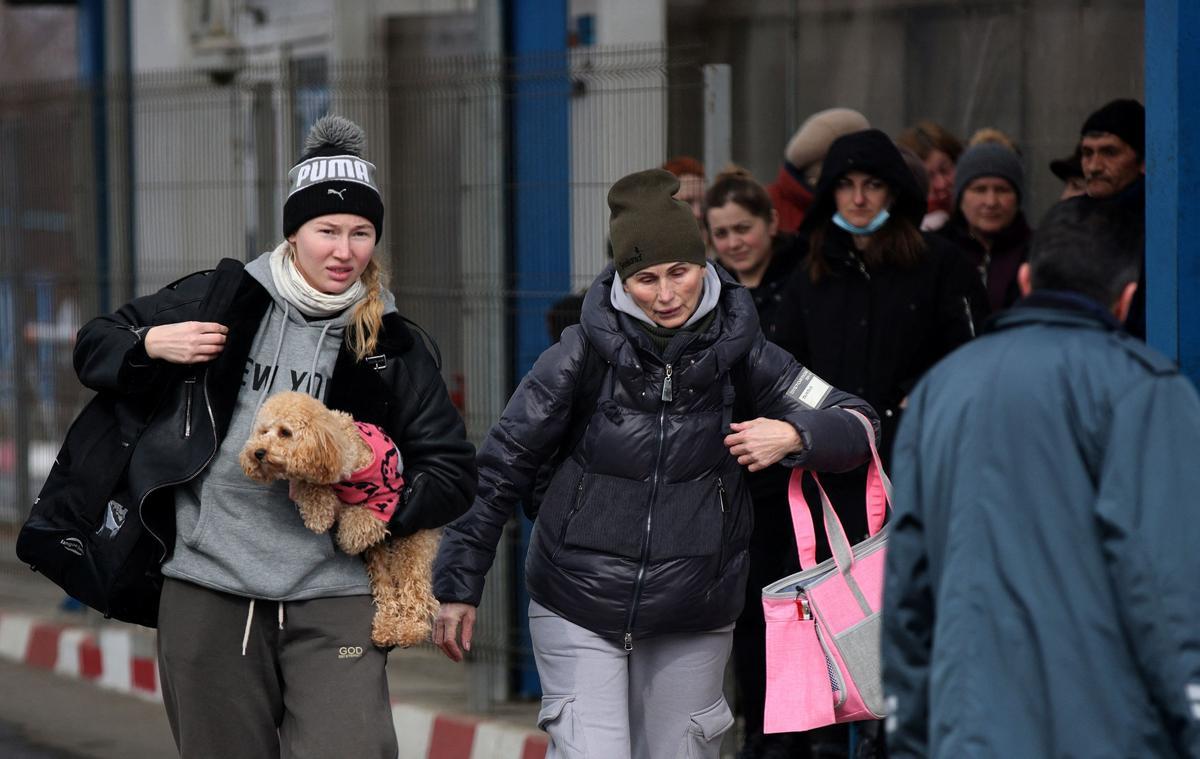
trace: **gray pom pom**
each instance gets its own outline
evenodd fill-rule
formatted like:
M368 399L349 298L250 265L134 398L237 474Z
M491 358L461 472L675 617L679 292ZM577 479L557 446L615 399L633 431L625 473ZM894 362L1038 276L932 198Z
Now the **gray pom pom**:
M310 130L304 142L304 153L308 154L325 147L333 147L352 155L361 156L365 145L365 134L357 124L341 116L327 115L316 121Z

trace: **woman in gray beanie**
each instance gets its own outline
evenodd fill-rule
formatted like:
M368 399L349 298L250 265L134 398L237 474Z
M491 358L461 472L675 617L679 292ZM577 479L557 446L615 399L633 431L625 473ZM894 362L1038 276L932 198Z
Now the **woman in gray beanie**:
M1023 170L1019 156L1004 144L984 142L972 146L963 153L957 166L955 182L955 211L949 222L937 233L963 251L976 267L987 290L990 309L994 313L1013 304L1020 296L1016 272L1026 259L1032 233L1021 208L1024 191Z
M594 281L584 300L581 324L568 328L527 373L481 447L479 490L470 512L447 527L435 566L434 591L442 605L433 638L455 662L468 650L484 583L504 527L545 461L557 464L538 514L526 562L531 640L545 696L537 723L551 735L549 758L642 759L673 756L717 758L722 736L734 723L721 689L735 622L745 599L747 551L753 520L744 474L777 463L826 471L853 468L869 457L868 436L846 407L876 419L868 404L828 385L763 338L752 299L744 288L706 261L702 236L688 207L672 197L679 187L677 178L657 168L623 177L609 191L614 262Z

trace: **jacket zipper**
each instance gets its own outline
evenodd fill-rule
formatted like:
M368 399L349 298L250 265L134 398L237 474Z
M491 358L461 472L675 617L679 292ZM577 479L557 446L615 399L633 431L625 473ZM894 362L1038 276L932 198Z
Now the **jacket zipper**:
M976 336L976 330L968 299L966 296L962 296L962 301L969 331L972 338Z
M553 559L561 550L565 541L566 533L570 523L578 512L580 507L584 490L584 473L580 472L573 504L561 528L558 542L555 548Z
M852 260L856 265L861 274L869 281L871 277L863 262L856 252L851 251L850 256Z
M722 516L721 521L721 534L716 576L719 578L724 565L726 542L726 524L728 509L727 497L722 478L718 475L716 482Z
M183 436L186 440L191 437L192 423L192 396L196 379L195 375L191 375L184 380L185 404L185 416L184 423Z
M647 510L641 556L623 638L624 650L632 651L632 632L647 567L652 525L653 508L659 483L662 456L665 439L665 423L666 403L671 401L671 387L672 365L667 363L662 396L664 404L660 409L658 424L657 451L652 479L652 486Z
M673 373L673 366L669 362L665 367L665 375L662 389L661 398L662 402L667 403L673 401L673 385L672 381Z
M158 564L164 560L167 552L165 541L149 527L145 520L143 508L146 499L157 490L182 484L194 479L199 473L205 470L212 461L219 449L220 445L216 438L215 416L212 409L207 387L207 370L205 370L202 385L205 406L214 434L214 446L204 463L196 470L186 477L178 480L158 484L150 488L139 501L138 508L139 519L144 529L155 538L160 547L161 551Z

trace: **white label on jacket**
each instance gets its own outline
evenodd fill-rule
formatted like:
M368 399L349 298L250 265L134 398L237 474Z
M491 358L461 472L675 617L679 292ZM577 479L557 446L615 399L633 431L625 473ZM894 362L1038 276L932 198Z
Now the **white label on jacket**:
M1190 703L1192 719L1196 721L1200 721L1200 684L1190 682L1187 686L1187 693Z
M806 368L803 368L787 392L786 395L809 408L815 409L819 408L831 390L831 386L826 382Z

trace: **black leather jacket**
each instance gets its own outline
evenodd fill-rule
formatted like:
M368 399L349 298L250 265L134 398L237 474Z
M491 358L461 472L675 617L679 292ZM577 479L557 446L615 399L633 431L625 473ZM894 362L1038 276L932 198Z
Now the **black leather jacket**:
M119 396L124 410L121 424L130 426L123 439L134 440L144 419L150 419L128 463L128 485L145 525L159 539L164 559L174 541L173 486L197 476L211 461L226 433L254 335L271 305L270 295L253 277L242 271L230 306L221 320L229 329L225 350L207 365L183 366L148 359L134 328L194 320L201 314L201 302L209 288L211 272L201 272L184 278L151 295L135 299L112 314L94 318L80 330L73 358L80 381L91 389ZM399 314L385 314L376 356L360 362L342 345L328 391L328 405L384 428L397 444L404 459L406 483L401 504L388 526L394 537L441 525L462 514L472 501L476 478L473 446L466 440L463 422L449 397L437 365L421 340L414 337Z
M628 645L641 636L717 629L736 620L745 598L747 547L753 519L742 468L723 446L737 387L752 398L737 398L762 416L786 420L798 429L806 448L783 463L821 470L847 470L865 461L870 451L859 421L832 406L856 407L875 421L867 403L830 387L811 407L799 401L805 385L802 366L763 337L749 293L725 274L715 319L700 333L680 332L661 354L642 329L610 306L609 292L614 274L611 267L594 282L585 299L581 325L566 329L560 342L546 351L522 381L480 450L480 489L470 512L447 527L435 566L434 589L439 601L477 604L504 525L540 467L565 439L573 393L589 345L606 361L606 372L587 430L552 479L542 503L526 562L528 589L533 599L575 623Z

